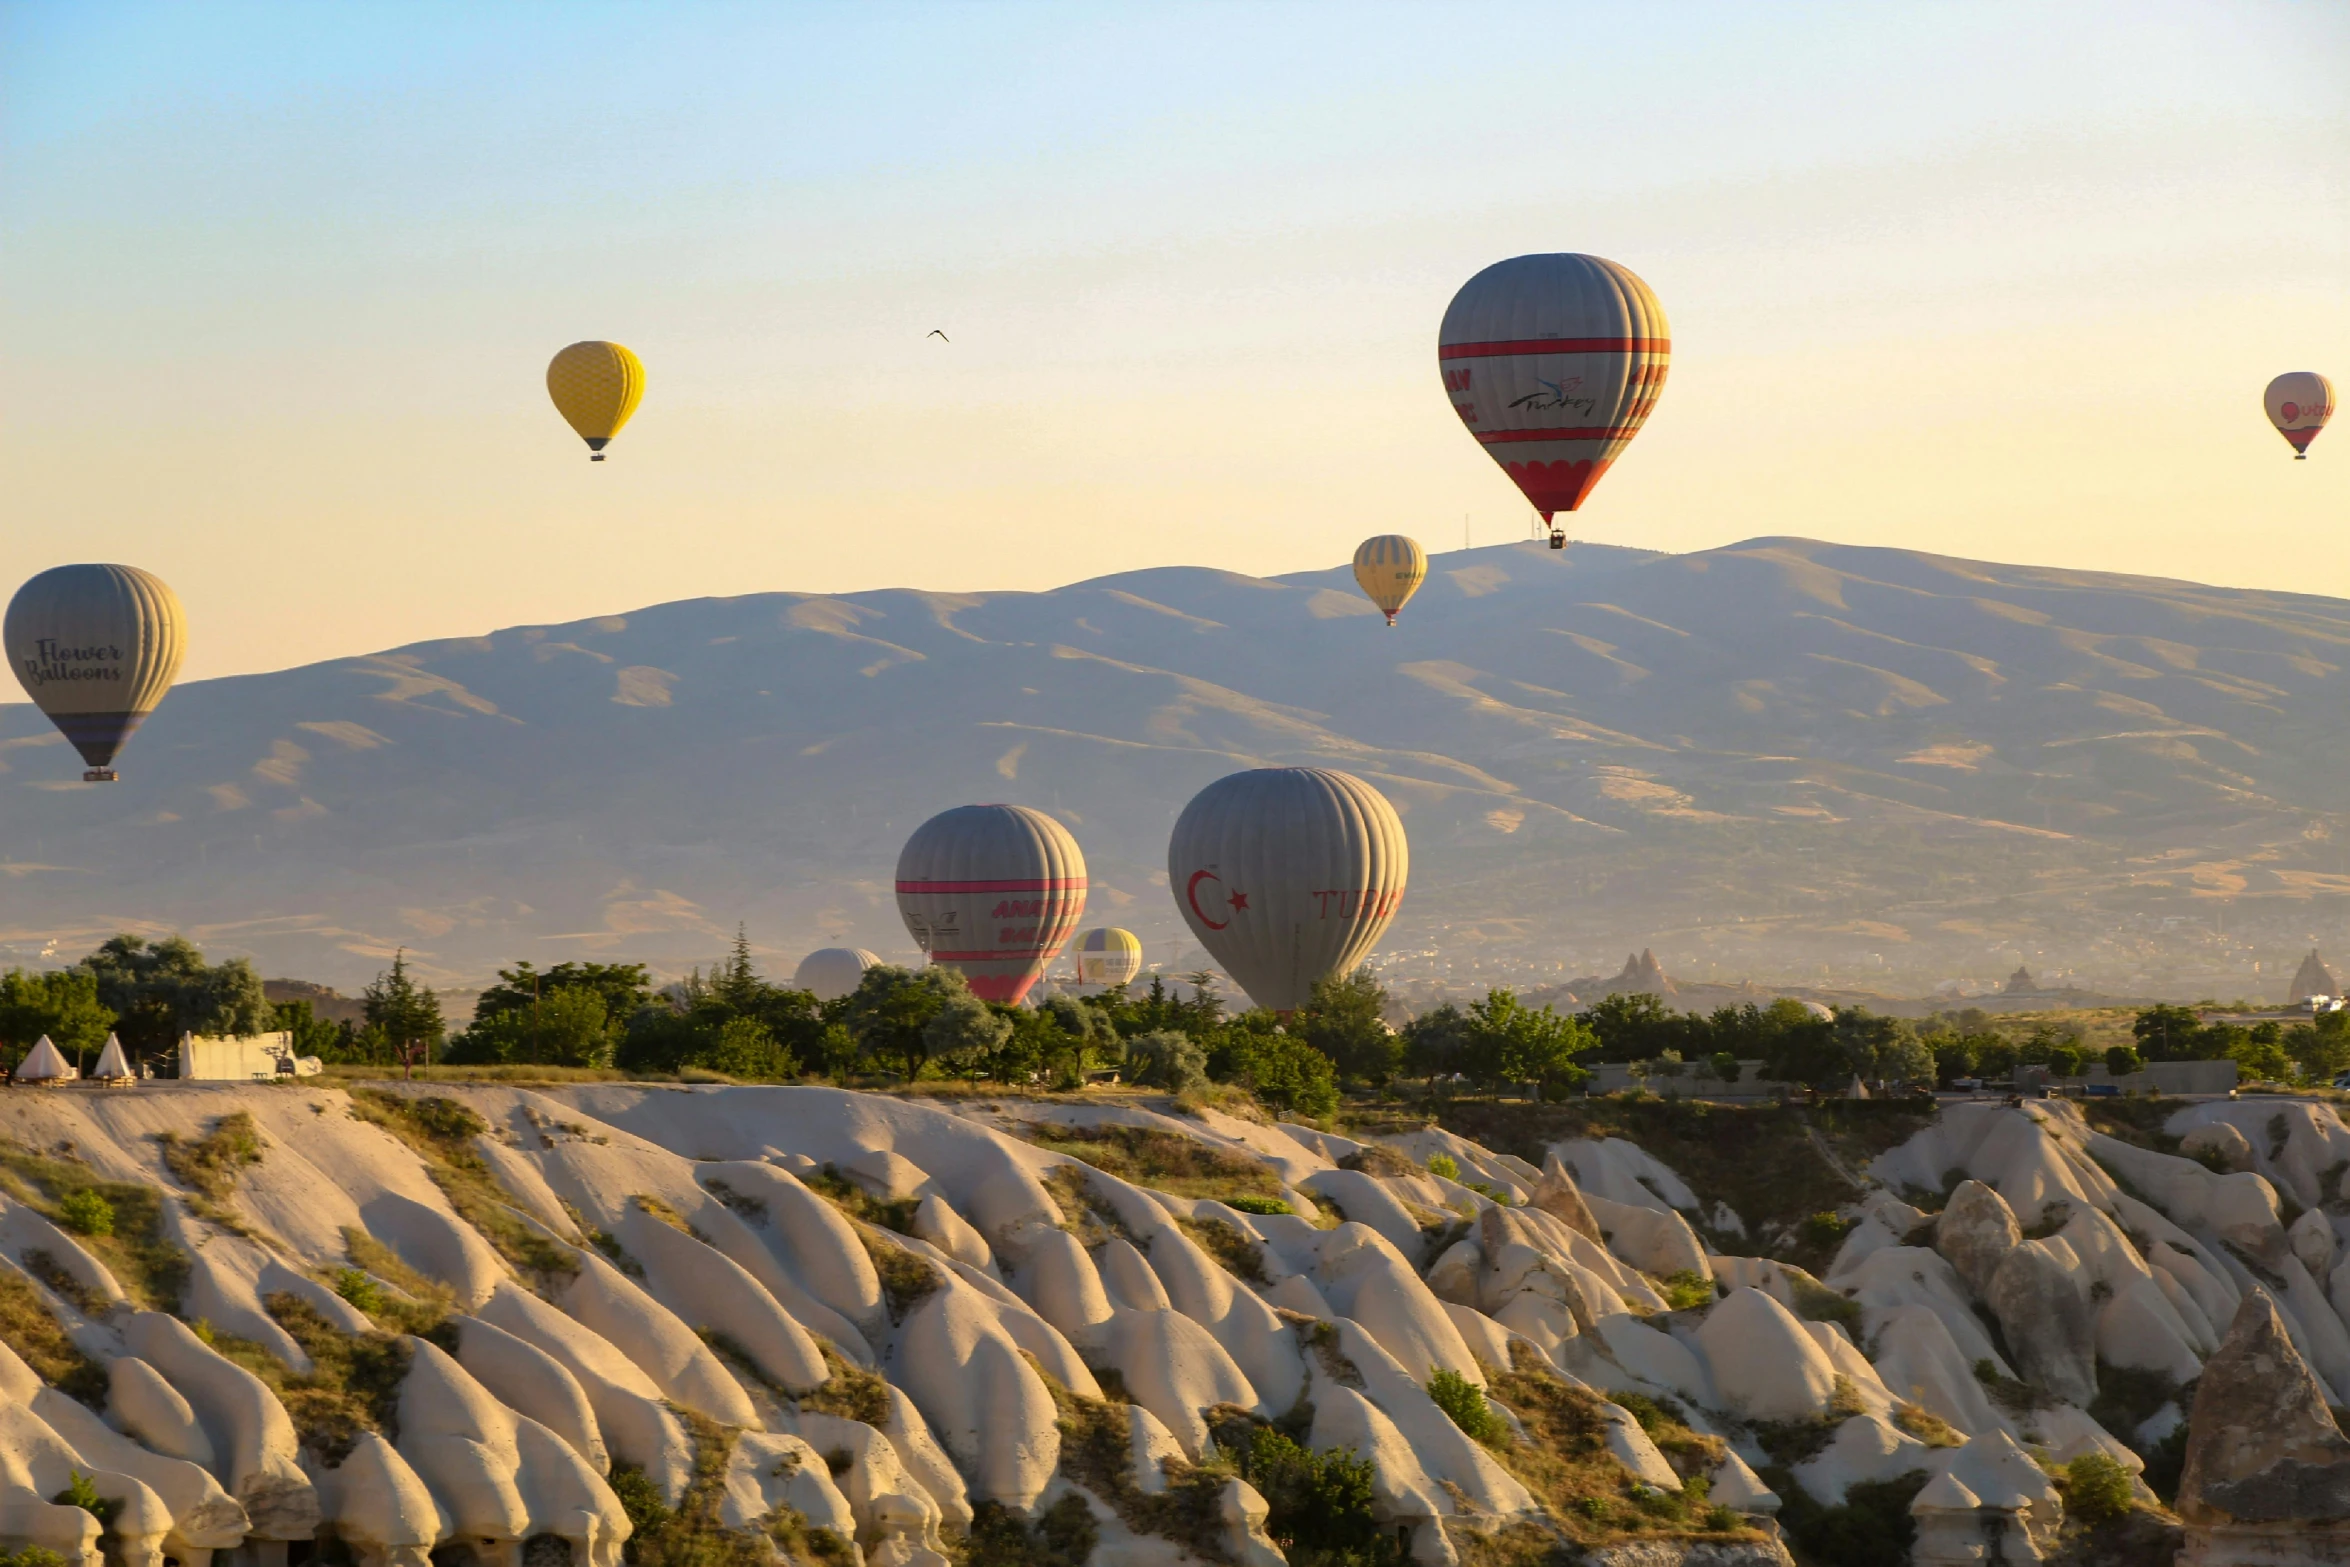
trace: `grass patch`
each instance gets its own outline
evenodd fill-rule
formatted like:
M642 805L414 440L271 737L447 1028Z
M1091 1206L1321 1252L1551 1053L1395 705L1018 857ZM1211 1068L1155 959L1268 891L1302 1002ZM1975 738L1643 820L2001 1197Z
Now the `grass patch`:
M834 1415L883 1429L890 1420L891 1404L887 1382L877 1373L854 1366L845 1360L830 1341L818 1336L816 1341L828 1372L827 1381L798 1399L798 1407L805 1412Z
M1632 1535L1707 1538L1756 1538L1737 1515L1707 1502L1703 1480L1687 1481L1682 1496L1641 1486L1614 1459L1605 1442L1609 1424L1597 1395L1565 1382L1538 1357L1516 1346L1513 1368L1490 1376L1487 1391L1521 1421L1527 1438L1494 1450L1496 1460L1534 1493L1547 1512L1549 1525L1570 1547L1592 1547ZM1628 1394L1623 1402L1645 1426L1651 1420L1674 1446L1667 1455L1689 1459L1693 1470L1720 1454L1719 1440L1699 1437L1661 1403ZM1546 1555L1499 1556L1495 1547L1474 1560L1500 1564L1549 1559Z
M1896 1404L1893 1414L1893 1423L1900 1429L1929 1447L1954 1448L1964 1445L1966 1437L1938 1416L1915 1403L1901 1402Z
M1680 1270L1663 1277L1652 1279L1652 1283L1672 1311L1690 1310L1709 1305L1716 1299L1716 1287L1713 1280L1693 1270Z
M162 1236L162 1189L149 1184L100 1181L78 1160L33 1152L14 1143L0 1142L0 1190L72 1232L66 1213L68 1203L87 1202L85 1194L105 1201L113 1219L108 1231L75 1231L77 1244L105 1265L133 1302L142 1308L176 1313L189 1265L188 1257Z
M361 1087L350 1090L351 1115L385 1129L421 1156L430 1175L460 1217L475 1228L525 1277L543 1282L577 1274L580 1264L571 1251L521 1216L516 1199L500 1184L473 1145L473 1138L488 1131L487 1123L463 1103L444 1097L416 1097Z
M1727 1444L1718 1437L1699 1434L1687 1424L1685 1412L1673 1400L1629 1391L1610 1391L1607 1399L1632 1414L1650 1440L1685 1478L1708 1474L1721 1462L1727 1451Z
M1271 1281L1263 1265L1263 1247L1256 1237L1227 1222L1220 1221L1204 1222L1178 1217L1175 1221L1180 1230L1229 1273L1253 1285L1269 1285Z
M309 1302L288 1293L273 1293L263 1300L268 1312L313 1360L313 1371L294 1375L267 1352L237 1353L229 1339L216 1335L214 1346L268 1382L291 1418L304 1447L329 1467L340 1463L362 1432L375 1431L396 1442L399 1387L409 1368L411 1351L401 1339L389 1334L353 1335L330 1324ZM455 1338L444 1326L442 1349L454 1352Z
M1783 1497L1778 1521L1799 1549L1799 1559L1818 1567L1877 1567L1908 1561L1917 1530L1908 1508L1929 1477L1921 1470L1880 1481L1854 1483L1841 1506L1827 1507L1813 1500L1784 1471L1765 1471L1764 1480Z
M1061 1465L1063 1472L1109 1505L1133 1532L1169 1539L1209 1561L1224 1560L1218 1496L1233 1467L1218 1457L1199 1467L1170 1458L1165 1492L1148 1495L1141 1490L1132 1466L1130 1406L1114 1399L1093 1399L1073 1392L1031 1360L1056 1404L1058 1427L1062 1436Z
M73 1341L31 1284L10 1271L0 1271L0 1338L45 1381L93 1409L104 1410L110 1381L104 1368L86 1354Z
M1830 1444L1837 1428L1846 1420L1867 1411L1850 1379L1838 1374L1829 1404L1824 1413L1801 1420L1752 1423L1755 1437L1775 1466L1789 1469L1817 1455Z
M116 1217L113 1205L102 1193L86 1187L75 1190L60 1202L57 1222L75 1234L92 1237L104 1237L114 1235Z
M1235 1197L1279 1200L1282 1187L1278 1175L1265 1163L1162 1128L1110 1125L1079 1128L1033 1123L1023 1129L1023 1135L1037 1146L1072 1157L1131 1183L1151 1187L1177 1197L1230 1200Z
M2000 1373L1992 1360L1985 1358L1975 1362L1972 1368L1974 1376L1994 1404L2010 1414L2021 1415L2052 1407L2056 1401L2044 1391L2018 1379Z
M1084 1168L1076 1164L1055 1165L1044 1174L1043 1182L1063 1214L1062 1227L1076 1235L1089 1252L1115 1236L1140 1246L1140 1242L1108 1200L1093 1190Z
M263 1162L264 1146L258 1128L249 1112L240 1111L218 1118L206 1135L191 1140L169 1132L156 1134L164 1164L175 1179L199 1195L203 1202L191 1201L190 1206L206 1219L215 1217L205 1211L205 1203L225 1210L232 1201L243 1169Z
M623 1547L624 1559L635 1567L775 1567L778 1558L794 1567L846 1567L857 1559L852 1546L832 1531L810 1527L805 1517L786 1507L755 1530L729 1530L719 1520L728 1466L739 1432L681 1407L675 1411L694 1441L695 1457L691 1478L674 1509L662 1503L658 1492L639 1471L623 1480L624 1465L614 1464L613 1486L637 1531Z
M34 1279L71 1304L86 1317L102 1318L112 1304L102 1293L86 1285L71 1273L46 1249L30 1248L20 1254L21 1265Z
M917 1198L887 1199L875 1196L843 1175L836 1165L827 1163L820 1170L799 1176L803 1183L830 1201L853 1221L904 1234L911 1234L914 1218L920 1204Z
M1295 1214L1296 1210L1290 1202L1282 1198L1247 1196L1222 1198L1226 1205L1239 1212L1263 1216Z
M1457 1372L1447 1369L1438 1369L1432 1373L1426 1385L1428 1395L1463 1432L1482 1445L1495 1448L1506 1446L1512 1435L1507 1421L1494 1411L1482 1389Z
M977 1505L963 1558L965 1567L1085 1567L1099 1539L1099 1527L1085 1501L1074 1494L1063 1497L1032 1523L991 1500Z
M1795 1314L1803 1319L1836 1323L1857 1340L1862 1328L1863 1312L1858 1303L1805 1274L1798 1274L1790 1278Z

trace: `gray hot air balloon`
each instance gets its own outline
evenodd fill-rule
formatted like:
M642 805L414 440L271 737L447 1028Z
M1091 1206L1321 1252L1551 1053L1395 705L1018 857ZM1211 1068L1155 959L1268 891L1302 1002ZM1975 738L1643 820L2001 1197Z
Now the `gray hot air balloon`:
M162 700L178 670L185 650L184 617L173 590L151 573L124 565L80 564L51 568L25 583L10 602L0 634L12 668L34 702L81 754L88 766L84 781L112 781L117 776L108 765L126 740Z
M851 994L858 988L865 970L880 965L882 960L871 951L835 947L812 952L802 960L795 971L792 987L811 993L820 1001L832 1001Z
M994 804L957 807L935 816L915 831L901 853L896 880L897 904L911 934L934 963L958 968L981 999L1017 1004L1064 945L1084 910L1087 886L1084 858L1073 837L1053 818L1031 808Z
M1313 768L1272 768L1229 774L1195 795L1178 819L1169 846L1169 881L1180 911L1198 940L1258 1005L1286 1014L1304 1004L1315 981L1353 968L1373 949L1403 898L1408 872L1408 844L1397 813L1376 789L1349 774Z

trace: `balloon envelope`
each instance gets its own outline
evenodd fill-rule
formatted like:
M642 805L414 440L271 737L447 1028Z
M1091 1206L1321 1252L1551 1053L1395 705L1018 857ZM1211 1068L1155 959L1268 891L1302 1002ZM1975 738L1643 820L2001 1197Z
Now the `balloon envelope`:
M1197 794L1179 816L1169 846L1170 888L1193 935L1258 1005L1286 1013L1304 1004L1316 980L1352 969L1371 951L1401 904L1408 873L1408 845L1394 807L1375 789L1349 774L1314 768L1270 768L1227 775Z
M1025 807L995 804L957 807L929 819L907 840L898 864L895 895L908 930L934 963L960 969L975 994L988 1001L1019 1002L1064 945L1086 905L1087 880L1083 856L1073 837L1052 817Z
M1666 379L1670 356L1669 324L1655 294L1629 269L1595 256L1567 253L1520 256L1488 267L1469 280L1453 298L1440 329L1439 360L1445 386L1459 417L1547 521L1556 511L1575 511L1646 421Z
M1097 927L1083 932L1078 938L1073 949L1080 983L1113 987L1131 982L1141 970L1143 952L1139 938L1122 928Z
M2301 457L2326 424L2334 408L2333 390L2327 378L2313 371L2283 373L2270 382L2264 393L2264 408L2272 423Z
M546 370L547 389L559 412L594 452L600 455L605 445L622 430L641 401L645 385L645 368L634 353L620 344L589 339L568 346L556 354Z
M1422 585L1428 572L1425 552L1415 540L1401 535L1384 535L1365 540L1354 555L1354 572L1358 585L1370 600L1384 612L1388 625L1394 625L1397 613Z
M872 952L862 949L826 948L810 953L798 965L793 978L793 988L811 993L820 1001L832 1001L848 995L857 989L866 970L880 965L881 959Z
M160 579L136 567L82 563L52 568L25 582L9 604L0 637L20 684L93 769L104 769L167 692L186 651L184 617L176 596Z

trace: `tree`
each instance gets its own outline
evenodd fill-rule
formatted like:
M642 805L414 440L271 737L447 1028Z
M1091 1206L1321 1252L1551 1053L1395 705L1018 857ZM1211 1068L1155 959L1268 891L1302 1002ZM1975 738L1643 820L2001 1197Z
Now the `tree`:
M1335 1069L1328 1056L1281 1029L1272 1014L1257 1009L1231 1020L1207 1055L1210 1077L1236 1084L1274 1111L1319 1119L1335 1110L1339 1101Z
M985 1069L989 1060L1014 1036L1014 1023L964 988L947 996L921 1028L920 1041L925 1060L937 1061L949 1071L974 1073ZM920 1075L922 1062L910 1060L906 1073L908 1082Z
M1179 1095L1194 1093L1208 1082L1205 1054L1187 1033L1163 1028L1136 1036L1126 1041L1126 1058L1129 1064L1129 1080L1136 1085L1161 1088Z
M323 1061L337 1062L355 1059L357 1052L356 1032L349 1023L317 1017L310 999L272 1003L269 1030L291 1035L291 1051L296 1056L316 1056Z
M12 969L0 977L0 1046L11 1069L44 1035L78 1063L85 1052L96 1052L116 1025L115 1013L100 1002L96 977L80 969L39 972Z
M913 971L895 965L879 965L866 971L843 1011L842 1020L866 1057L897 1066L908 1082L915 1080L931 1058L934 1044L926 1036L927 1027L951 998L968 995L968 985L958 970L936 965Z
M705 1047L689 1064L720 1072L735 1078L776 1081L797 1076L800 1067L792 1054L777 1041L767 1026L752 1016L737 1016L721 1023Z
M1388 997L1368 967L1359 967L1348 974L1326 976L1316 981L1294 1022L1293 1031L1333 1060L1341 1077L1383 1088L1402 1064L1404 1042L1383 1020Z
M1599 1041L1581 1019L1563 1016L1547 1005L1537 1010L1526 1008L1509 988L1497 988L1469 1007L1471 1075L1487 1083L1535 1082L1546 1095L1574 1089L1589 1077L1575 1058L1594 1049Z
M2132 1031L2142 1055L2153 1061L2209 1059L2207 1031L2198 1012L2193 1008L2162 1004L2139 1011L2133 1022Z
M1405 1024L1402 1037L1405 1070L1427 1078L1430 1094L1436 1094L1454 1075L1465 1073L1470 1057L1474 1024L1454 1003L1446 1002Z
M206 964L199 949L178 935L150 944L134 934L115 935L76 966L95 978L98 1001L117 1016L116 1027L127 1049L139 1054L163 1053L175 1048L181 1035L249 1036L266 1031L271 1017L260 979L246 959L231 959L215 965Z
M1082 1087L1086 1073L1098 1054L1113 1054L1119 1040L1115 1028L1105 1014L1086 1001L1063 995L1050 996L1033 1014L1045 1025L1043 1042L1046 1064L1061 1067L1055 1078L1056 1086L1066 1089Z
M2304 1083L2327 1084L2350 1067L2350 1011L2318 1014L2312 1024L2298 1024L2284 1032L2281 1044L2295 1064Z
M646 967L641 964L605 964L590 962L564 962L542 972L527 960L498 971L501 983L482 992L476 1002L473 1018L475 1025L503 1013L525 1012L544 1005L545 999L563 990L590 990L600 998L605 1016L616 1024L623 1023L651 999L652 993Z
M2103 1056L2109 1074L2117 1078L2143 1071L2145 1063L2137 1050L2130 1046L2116 1045L2108 1048Z
M437 998L429 988L417 984L405 971L404 948L396 951L393 969L380 975L363 990L364 1012L368 1028L386 1043L409 1077L417 1063L430 1064L434 1047L441 1041L445 1026Z
M1581 1013L1581 1021L1598 1042L1597 1059L1614 1062L1654 1059L1668 1049L1684 1049L1689 1043L1690 1024L1703 1028L1706 1021L1672 1013L1656 995L1614 993L1602 998Z
M495 1009L484 1015L478 1008L474 1024L451 1040L443 1058L449 1064L526 1064L571 1067L611 1067L615 1058L621 1029L609 1013L603 991L585 984L560 987L544 993L538 1004L517 1009Z

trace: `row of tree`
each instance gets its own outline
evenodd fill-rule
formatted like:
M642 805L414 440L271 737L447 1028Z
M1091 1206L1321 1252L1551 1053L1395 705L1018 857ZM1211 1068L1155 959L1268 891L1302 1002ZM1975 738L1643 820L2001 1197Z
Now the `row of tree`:
M1640 1063L1650 1077L1695 1072L1734 1082L1746 1060L1768 1079L1826 1087L1861 1079L1915 1084L2007 1076L2022 1064L2076 1077L2093 1059L2077 1029L2040 1027L2022 1040L1999 1033L1976 1008L1909 1021L1850 1007L1825 1016L1793 1000L1676 1013L1653 995L1612 995L1574 1016L1527 1005L1506 988L1462 1007L1448 1002L1395 1029L1387 1023L1388 995L1366 969L1325 980L1286 1024L1263 1010L1232 1011L1208 976L1020 1007L982 1002L952 969L876 967L853 994L828 1003L764 977L740 933L728 958L658 990L642 964L515 964L478 997L471 1020L452 1035L435 994L408 971L403 954L364 991L359 1022L321 1020L307 1000L272 1004L245 959L209 964L187 940L117 936L67 970L0 974L0 1037L13 1061L45 1033L70 1055L90 1057L112 1031L135 1056L164 1057L182 1034L293 1033L296 1053L385 1066L513 1064L616 1069L633 1075L706 1071L749 1080L951 1077L1070 1088L1108 1069L1181 1091L1212 1081L1237 1084L1278 1110L1321 1115L1346 1085L1384 1090L1406 1079L1435 1093L1520 1086L1554 1097L1585 1082L1588 1062ZM2112 1073L2136 1071L2145 1060L2236 1059L2247 1075L2275 1081L2326 1081L2350 1065L2350 1013L2293 1025L2206 1023L2194 1009L2156 1005L2137 1015L2131 1045L2102 1052Z

